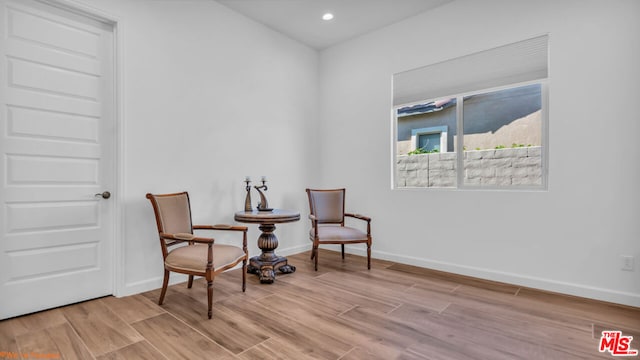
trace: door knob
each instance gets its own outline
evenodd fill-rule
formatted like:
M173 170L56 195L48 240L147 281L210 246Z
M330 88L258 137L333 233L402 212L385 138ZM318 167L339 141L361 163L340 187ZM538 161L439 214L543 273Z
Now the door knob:
M101 197L104 199L109 199L111 195L112 194L108 191L103 191L105 192L95 194L96 197L100 196Z

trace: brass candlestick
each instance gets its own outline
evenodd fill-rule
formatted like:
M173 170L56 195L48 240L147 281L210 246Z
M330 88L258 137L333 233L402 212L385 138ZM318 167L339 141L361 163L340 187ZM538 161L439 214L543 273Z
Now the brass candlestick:
M257 207L258 211L271 211L274 209L270 208L269 209L268 203L266 197L262 191L260 190L262 189L267 192L268 188L266 184L266 178L264 175L261 180L262 184L261 186L254 186L254 187L259 193L261 200Z
M252 204L250 192L251 188L250 183L251 183L251 179L247 176L246 178L245 176L246 190L246 194L244 210L248 212L252 212Z

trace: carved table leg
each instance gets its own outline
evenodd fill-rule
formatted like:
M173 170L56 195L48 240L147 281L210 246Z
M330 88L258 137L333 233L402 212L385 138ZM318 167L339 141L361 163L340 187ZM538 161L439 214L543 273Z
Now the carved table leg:
M275 224L262 224L258 227L262 232L258 239L257 245L262 251L261 255L251 258L246 272L259 275L260 281L262 283L273 283L275 279L276 271L279 271L283 273L292 273L296 270L295 266L288 264L286 257L276 256L275 251L278 245L278 240L274 232L275 228Z

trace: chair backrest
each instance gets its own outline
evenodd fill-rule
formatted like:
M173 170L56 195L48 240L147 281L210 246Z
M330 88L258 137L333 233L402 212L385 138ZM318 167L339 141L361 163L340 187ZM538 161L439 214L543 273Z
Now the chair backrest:
M340 189L305 189L308 195L310 208L310 213L316 217L319 224L344 224L345 195L346 189L342 188Z
M164 194L146 194L146 198L150 200L154 210L158 231L160 233L169 233L173 234L180 233L193 233L189 198L187 192ZM166 255L166 242L161 239L161 243L164 257Z

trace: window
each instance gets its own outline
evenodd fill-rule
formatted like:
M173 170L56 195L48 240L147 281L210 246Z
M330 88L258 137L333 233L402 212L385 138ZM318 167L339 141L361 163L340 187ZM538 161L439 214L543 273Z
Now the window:
M436 126L438 127L420 128L411 130L411 135L412 153L432 153L447 152L447 126Z
M542 185L542 164L541 160L542 132L542 84L538 83L532 85L513 87L497 91L485 92L463 97L463 133L464 164L463 184L469 186L493 187L498 186L521 186L538 187Z
M441 133L419 133L417 136L417 148L421 149L427 152L440 152L440 143Z
M394 125L393 188L417 188L542 189L546 188L546 128L547 118L546 103L548 63L548 36L542 36L394 75Z

